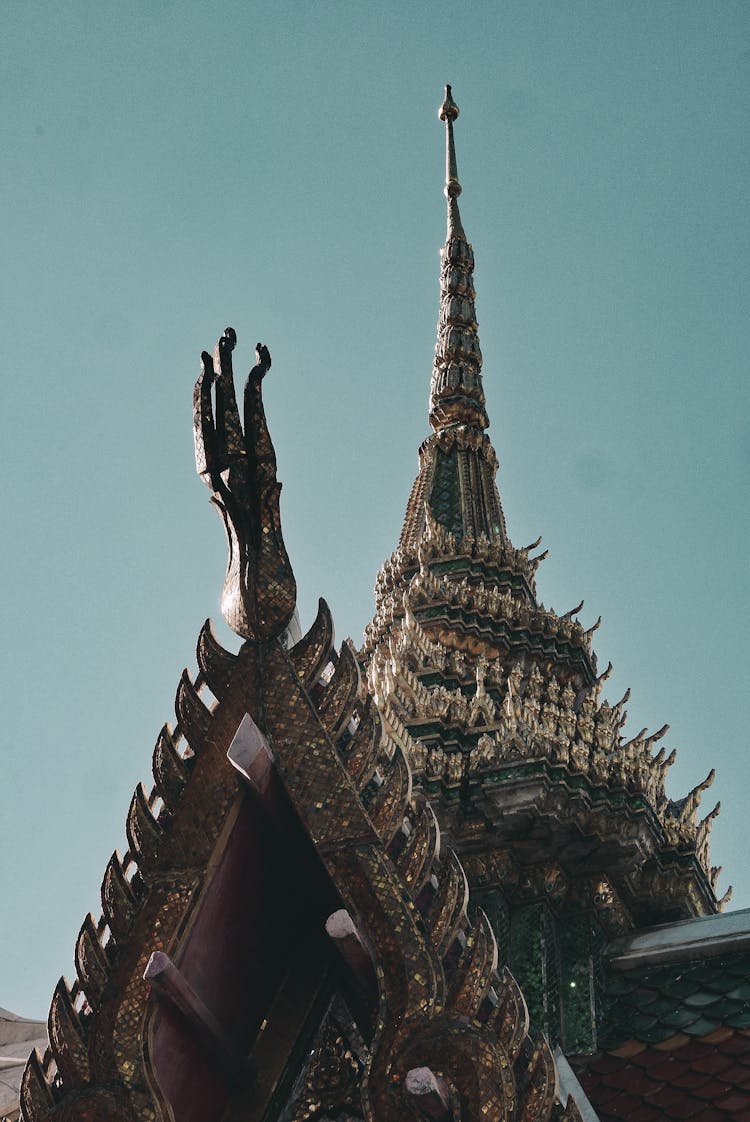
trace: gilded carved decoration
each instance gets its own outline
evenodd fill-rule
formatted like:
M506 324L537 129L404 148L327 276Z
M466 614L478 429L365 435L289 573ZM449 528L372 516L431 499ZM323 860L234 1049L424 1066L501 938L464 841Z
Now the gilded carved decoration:
M262 398L262 382L272 363L267 347L257 344L256 364L248 376L244 392L244 431L241 423L234 389L232 354L236 344L236 332L228 327L217 343L213 357L203 351L202 367L193 398L195 449L197 470L212 493L212 501L224 521L228 544L228 564L222 597L222 612L230 627L243 638L261 640L280 634L292 618L296 602L296 586L282 538L279 508L280 485L277 481L275 453L268 432Z
M234 330L227 328L212 358L205 352L193 399L196 465L224 522L229 552L221 612L245 642L236 656L221 647L207 622L198 637L198 675L183 674L177 689L174 726L163 726L153 752L153 788L138 784L127 815L127 852L113 854L104 872L101 917L86 916L75 947L76 981L59 981L49 1011L49 1049L29 1060L21 1091L22 1118L27 1122L164 1122L174 1117L155 1056L156 1001L144 973L155 950L179 965L242 813L244 786L226 757L247 717L270 762L265 779L288 830L275 838L279 848L300 844L348 919L376 979L377 996L362 997L360 1049L331 1013L330 991L312 1048L297 1065L295 1089L285 1114L270 1092L263 1109L288 1122L325 1122L333 1118L385 1122L422 1117L411 1095L416 1073L454 1122L483 1118L513 1122L580 1121L576 1104L560 1102L554 1057L545 1038L532 1039L525 995L498 950L499 900L532 914L585 913L608 935L627 933L644 916L705 914L720 908L708 845L718 806L699 820L699 806L714 772L681 800L668 799L664 783L675 754L658 745L668 728L624 738L628 694L613 705L601 695L610 668L599 674L589 629L578 620L583 603L559 616L536 600L539 540L519 550L509 541L496 482L498 463L487 429L473 286L474 256L461 223L453 125L459 113L448 86L440 115L446 126L447 237L442 256L438 334L430 391L431 435L424 442L398 548L377 574L376 611L359 653L348 642L334 650L332 616L323 600L309 633L287 650L285 633L295 611L296 585L281 533L276 464L261 397L271 355L260 344L245 388L243 428L233 383ZM238 1042L244 1085L230 1079L223 1088L222 1122L257 1122L247 1051L262 1042L266 1016L253 1039Z
M249 714L265 736L286 795L372 956L379 992L374 1032L363 1067L332 1029L308 1071L308 1091L321 1090L304 1117L319 1115L332 1091L370 1122L401 1119L412 1110L404 1091L410 1069L428 1066L449 1088L461 1117L515 1118L546 1122L556 1103L554 1062L546 1042L531 1045L524 1001L509 971L499 972L494 930L480 911L473 926L467 917L467 880L455 853L441 853L440 828L430 804L412 796L412 773L398 737L383 732L380 714L362 692L358 663L348 643L335 653L331 617L323 601L311 631L287 653L280 635L290 616L293 578L278 530L278 506L266 501L272 450L263 418L246 427L243 450L268 442L253 464L261 483L235 468L240 430L226 407L233 333L217 349L223 392L228 467L210 463L197 440L197 464L222 502L231 553L239 545L254 577L225 591L225 610L238 626L254 632L236 656L222 649L206 624L198 639L199 677L182 674L175 701L176 725L161 729L153 755L154 787L137 786L125 826L129 847L124 857L114 854L103 877L101 918L86 917L76 948L77 979L72 987L61 979L50 1006L50 1049L30 1059L21 1089L24 1121L165 1122L171 1115L149 1047L155 1006L143 973L154 950L179 961L187 930L217 866L216 854L231 832L239 796L237 775L225 757L244 714ZM492 715L484 665L474 674L483 719ZM253 555L258 529L270 544ZM205 437L208 412L203 399L200 430ZM259 572L272 570L278 580L256 579ZM205 368L195 395L206 393Z
M601 695L611 667L599 674L591 641L602 617L587 629L578 617L584 602L559 615L536 600L535 574L546 553L532 555L541 541L516 550L508 538L496 483L498 460L488 434L478 343L472 254L458 210L459 185L452 129L458 111L449 92L439 114L446 124L446 188L448 227L440 274L440 308L428 414L433 432L419 448L419 470L408 503L398 547L382 566L375 583L375 615L367 627L359 656L390 743L399 745L409 760L417 784L433 799L440 822L455 844L465 836L473 854L513 842L512 815L502 808L511 793L518 808L525 785L528 809L516 814L520 837L543 815L551 849L570 843L571 867L580 859L571 830L611 847L619 890L644 919L710 913L718 906L713 890L719 873L710 863L709 837L718 806L699 822L696 810L713 774L680 801L668 798L664 783L676 753L657 746L669 726L649 735L645 729L629 739L623 734L629 692L615 705Z

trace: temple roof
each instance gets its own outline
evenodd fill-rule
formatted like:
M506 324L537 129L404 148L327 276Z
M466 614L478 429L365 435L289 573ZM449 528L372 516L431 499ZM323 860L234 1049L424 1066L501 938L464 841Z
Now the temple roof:
M678 1034L693 1038L709 1037L721 1025L744 1031L750 1030L750 913L750 909L659 926L615 941L608 948L609 966L606 983L607 1029L602 1044L607 1051L619 1050L629 1039L658 1046Z
M626 1117L632 1122L696 1117L701 1122L744 1122L750 1115L750 910L660 926L610 943L605 982L605 1027L600 1055L576 1064L582 1085L597 1105L602 1122Z
M605 1054L590 1063L580 1077L586 1092L596 1104L600 1122L667 1122L691 1118L698 1122L747 1122L750 1113L750 1033L728 1031L722 1029L712 1037L680 1039L668 1050L644 1046L629 1059Z
M736 911L656 926L612 942L609 947L612 965L622 970L655 966L665 962L673 963L698 957L702 959L742 951L750 953L750 908Z

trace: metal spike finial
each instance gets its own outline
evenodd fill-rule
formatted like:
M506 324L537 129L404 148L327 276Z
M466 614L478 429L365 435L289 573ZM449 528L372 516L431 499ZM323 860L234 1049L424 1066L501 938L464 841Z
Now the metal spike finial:
M446 120L449 118L453 121L459 116L460 112L459 108L453 99L452 94L452 86L448 83L445 87L445 98L438 112L440 120Z
M458 208L457 200L462 190L458 177L453 128L453 123L459 115L459 108L453 99L451 85L445 85L445 97L438 112L438 117L446 123L446 181L444 191L445 196L448 202L448 237L465 237Z

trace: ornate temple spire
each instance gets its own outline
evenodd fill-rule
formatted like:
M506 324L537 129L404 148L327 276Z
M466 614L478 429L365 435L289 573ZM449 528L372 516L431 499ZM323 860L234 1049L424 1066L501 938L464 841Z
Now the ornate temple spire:
M623 732L625 696L613 706L600 693L612 667L599 674L592 639L599 621L586 630L578 617L584 602L560 614L538 602L534 575L547 552L531 556L542 540L517 549L508 538L496 482L498 462L487 428L474 302L473 257L458 210L459 182L452 128L459 113L448 86L439 114L446 127L447 238L441 252L440 311L430 397L430 432L419 448L419 470L409 498L398 547L382 566L375 584L375 614L365 633L361 657L389 746L400 745L410 765L415 786L430 799L445 840L466 856L467 874L479 891L499 891L504 902L496 914L504 932L510 912L520 916L530 900L567 900L568 915L588 913L609 935L621 934L634 925L711 914L720 906L714 891L718 870L710 865L709 840L715 809L699 821L698 806L713 773L681 800L668 799L664 782L675 755L651 750L669 726L648 737L645 729L629 739ZM518 968L536 1007L531 1016L555 1033L560 1011L573 1022L576 996L555 983L549 1003L519 957ZM591 1024L590 1044L595 1044L591 1006L583 1004L580 1024ZM553 1021L544 1020L557 998Z
M474 260L472 248L466 238L459 211L458 198L462 190L458 177L453 128L453 124L460 112L447 85L445 98L439 110L439 116L446 124L446 181L444 191L447 202L447 229L445 245L441 251L440 304L435 355L430 394L430 424L436 432L460 423L484 430L489 425L481 379L482 360L477 331L473 277Z
M440 305L429 401L429 421L433 431L419 450L419 473L412 489L399 546L414 556L431 522L437 524L462 541L485 539L500 546L507 541L504 518L495 481L498 461L486 430L489 426L481 377L482 358L478 340L473 278L474 256L466 237L458 208L459 184L453 130L459 111L452 97L450 86L446 86L446 95L438 114L446 127L446 174L447 226L446 241L441 250Z

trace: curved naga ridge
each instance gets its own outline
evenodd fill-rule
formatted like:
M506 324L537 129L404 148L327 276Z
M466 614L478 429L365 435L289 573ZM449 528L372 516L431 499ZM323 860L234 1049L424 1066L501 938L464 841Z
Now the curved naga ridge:
M484 1118L506 1122L581 1122L572 1103L564 1111L559 1101L554 1059L545 1040L535 1044L528 1035L528 1013L520 989L507 968L499 972L496 936L480 909L473 924L468 920L468 882L458 857L450 850L441 855L440 828L429 802L412 796L411 770L402 749L387 739L377 709L361 695L358 665L346 644L335 655L331 617L324 602L309 635L288 652L269 645L262 672L275 688L266 692L265 729L287 792L347 911L332 916L326 929L335 938L353 937L374 966L376 996L368 990L370 1007L358 1094L344 1104L334 1096L327 1111L314 1078L294 1103L291 1119L321 1122L329 1118L360 1118L368 1122L395 1122L426 1117L461 1122ZM311 1070L316 1077L330 1047L324 1038L312 1053ZM325 798L311 801L310 790L326 791ZM294 735L290 737L290 714L294 714ZM338 1078L328 1090L340 1091Z
M205 351L202 355L202 370L195 387L193 402L196 469L213 494L211 500L221 514L227 535L229 555L221 603L222 614L231 628L243 638L263 642L282 634L292 617L296 606L296 584L282 537L279 508L281 484L277 481L275 452L267 427L262 397L262 381L272 363L267 347L257 344L255 366L249 373L244 390L244 433L241 425L233 381L232 354L238 337L230 326L216 344L213 358Z

